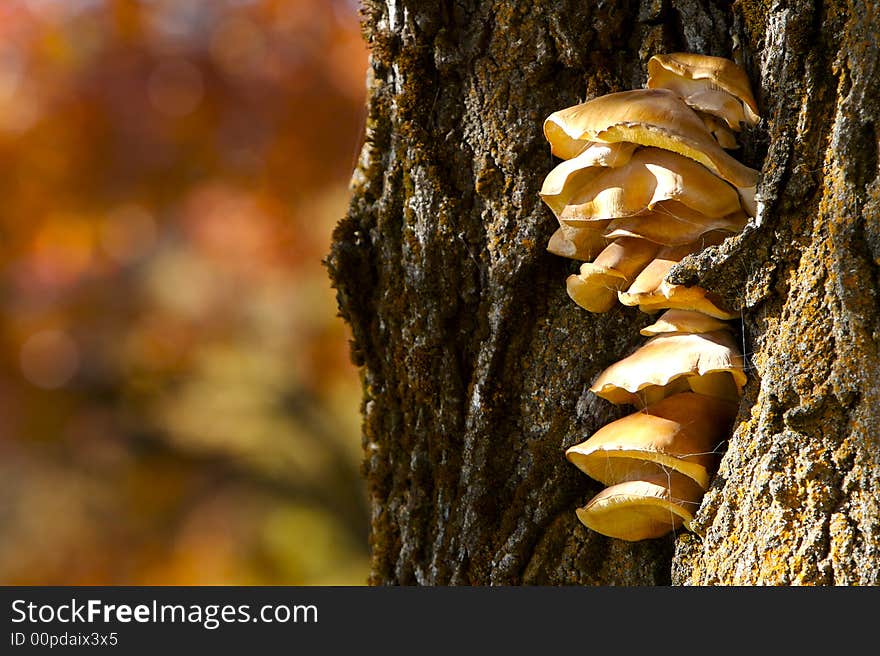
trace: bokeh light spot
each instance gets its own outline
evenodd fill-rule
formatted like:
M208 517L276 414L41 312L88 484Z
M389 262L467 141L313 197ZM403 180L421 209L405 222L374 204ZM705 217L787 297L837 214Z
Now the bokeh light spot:
M44 389L56 389L62 387L72 379L79 365L79 350L73 339L65 332L57 330L44 330L35 333L29 337L21 347L20 362L23 375L31 383Z

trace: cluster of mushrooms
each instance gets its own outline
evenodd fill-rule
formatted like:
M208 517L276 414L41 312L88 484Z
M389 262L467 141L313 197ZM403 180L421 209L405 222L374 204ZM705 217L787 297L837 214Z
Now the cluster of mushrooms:
M640 333L649 339L632 354L604 370L589 389L611 403L635 406L635 412L603 427L585 441L566 450L567 459L587 475L609 486L576 511L584 525L606 536L632 541L660 537L682 526L689 528L715 467L718 448L731 429L746 376L731 322L736 318L715 295L700 287L671 284L665 278L674 263L741 230L755 213L755 189L759 172L740 163L726 151L737 147L736 133L760 120L746 73L728 59L685 53L657 55L649 59L647 88L608 94L550 114L543 126L553 154L563 160L546 176L540 195L560 222L547 247L549 252L583 262L578 273L565 282L569 296L580 306L593 313L607 312L618 302L650 313L665 312Z

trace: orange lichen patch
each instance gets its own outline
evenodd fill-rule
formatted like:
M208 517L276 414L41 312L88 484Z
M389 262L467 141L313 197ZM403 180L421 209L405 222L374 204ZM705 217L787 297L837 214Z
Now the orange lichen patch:
M559 256L582 261L589 261L598 255L608 244L608 240L604 237L609 221L595 221L580 227L574 227L562 225L554 232L547 244L547 251Z
M737 188L741 196L744 209L751 215L755 214L754 191L758 178L758 171L751 169L730 156L717 142L695 111L688 107L679 95L667 89L639 89L600 96L584 103L555 112L544 121L544 132L553 149L563 149L569 141L595 141L607 143L628 142L665 149L695 160Z
M729 59L692 53L672 53L653 56L648 63L648 88L665 88L676 92L688 102L702 111L706 111L724 118L733 129L738 130L740 121L754 126L759 120L757 104L752 94L748 77L743 69ZM721 98L714 97L722 91L727 97ZM731 100L737 102L735 107L731 105Z
M748 220L744 212L740 210L723 216L711 217L691 209L684 205L673 201L667 201L656 205L654 209L637 215L615 219L609 223L604 235L608 239L626 236L646 239L665 246L681 246L698 242L701 236L711 231L738 232L744 228Z
M682 526L687 527L693 519L703 495L703 489L691 479L676 472L646 474L642 479L623 482L607 488L595 496L583 507L575 510L579 520L590 529L607 536L628 541L636 541L660 537Z
M604 248L593 262L585 262L581 267L579 275L570 275L566 282L567 293L581 307L595 313L607 312L615 302L619 290L629 285L647 263L651 261L659 249L658 245L645 240L629 238L619 238Z
M681 205L708 216L721 216L741 211L740 197L734 188L700 164L676 153L658 148L640 148L632 155L627 163L619 167L600 169L600 173L583 182L576 179L577 184L568 185L552 198L551 209L561 208L557 214L560 221L573 226L585 221L624 217L641 213L664 201L676 201Z
M653 337L629 356L611 365L602 372L589 389L597 395L616 404L628 404L645 407L666 397L690 389L702 393L733 400L738 398L747 379L743 369L743 358L729 331L721 330L705 333L667 333ZM708 376L715 373L724 375Z
M730 324L721 320L696 311L676 309L671 309L662 314L655 323L642 329L639 333L645 336L652 336L665 333L700 333L713 332L719 330L731 330Z
M580 189L601 173L606 168L620 167L628 162L637 144L621 142L613 144L589 143L583 152L571 159L562 162L551 170L544 180L540 194L541 198L558 217L573 190Z
M657 473L670 470L686 475L705 489L716 460L716 448L728 430L738 407L735 403L722 399L685 392L668 397L640 411L605 425L585 441L568 449L565 454L569 461L589 476L607 485L611 485L632 479L633 471L649 471L655 467Z

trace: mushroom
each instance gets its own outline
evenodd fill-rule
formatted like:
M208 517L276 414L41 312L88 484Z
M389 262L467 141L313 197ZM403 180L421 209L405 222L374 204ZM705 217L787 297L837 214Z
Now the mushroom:
M640 334L646 336L652 336L665 333L698 333L713 332L719 330L730 330L731 326L728 322L712 317L701 312L677 309L670 309L661 315L656 322L640 330Z
M613 144L591 143L579 154L573 158L562 162L552 169L545 178L539 194L557 217L562 210L572 190L580 188L608 168L614 168L626 164L637 147L637 144L622 142Z
M669 246L658 252L656 257L644 267L629 287L618 292L618 300L624 305L637 306L644 312L651 313L661 309L678 309L695 310L719 319L729 320L736 318L737 314L727 309L717 296L698 286L675 285L666 281L666 277L671 267L687 255L700 250L700 246L716 244L723 240L723 233L712 232L704 234L702 242L676 246Z
M567 459L590 477L607 485L612 485L632 478L632 471L676 471L689 477L706 490L716 459L716 449L729 429L737 409L736 404L727 400L685 392L665 398L641 411L629 415L605 425L585 441L569 448L566 452Z
M598 255L609 243L604 235L610 221L594 221L579 227L573 227L563 224L559 226L548 242L547 251L559 256L582 261L589 261Z
M648 147L638 149L623 166L601 169L599 174L578 185L570 184L553 198L552 210L563 205L557 216L562 223L578 225L585 221L624 217L638 214L651 209L658 203L671 200L695 211L710 216L721 216L741 211L740 199L736 190L723 180L695 161L668 150Z
M585 526L605 536L630 541L636 541L660 537L683 526L689 527L702 499L703 489L691 479L676 472L646 474L642 478L623 482L608 487L595 496L583 507L576 510L576 515Z
M743 358L729 331L719 330L703 333L664 333L651 338L629 356L611 365L600 374L590 388L595 394L615 404L631 404L640 408L648 406L664 398L689 389L698 393L729 400L737 400L747 379L743 369Z
M581 104L558 111L550 115L544 122L544 132L554 152L563 151L574 141L595 141L607 143L628 142L665 149L695 160L738 189L743 207L752 217L756 211L754 196L759 172L744 165L728 154L718 143L695 112L673 91L659 88L631 90L604 95Z
M681 246L698 242L701 236L709 232L720 231L733 233L741 231L747 223L747 217L741 210L719 217L711 217L700 213L672 200L659 203L651 210L632 216L615 219L609 222L604 234L606 239L628 236L646 239L667 246Z
M706 127L712 134L723 148L727 150L739 149L739 145L737 141L734 133L727 125L720 122L717 117L704 112L698 111L698 114Z
M647 263L651 261L659 249L659 245L646 240L624 237L614 241L602 250L593 262L586 262L581 265L579 274L569 276L566 282L567 293L581 307L591 312L600 313L609 311L617 298L618 291L629 285Z
M760 119L756 102L752 94L748 77L743 69L729 59L692 53L671 53L652 56L648 63L647 88L665 88L676 92L689 104L700 110L723 118L733 130L740 130L740 122L755 126Z

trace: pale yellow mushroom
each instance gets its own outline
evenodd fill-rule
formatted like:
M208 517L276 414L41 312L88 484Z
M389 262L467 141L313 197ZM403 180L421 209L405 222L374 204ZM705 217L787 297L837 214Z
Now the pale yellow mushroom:
M540 193L541 197L557 217L566 204L568 199L574 191L583 187L607 168L614 168L626 164L638 145L622 142L613 144L591 143L576 157L562 162L552 169L545 178Z
M596 257L602 250L608 246L608 241L604 236L610 221L595 221L580 227L573 227L565 225L560 225L548 241L547 251L559 256L582 261L589 261Z
M638 149L623 166L612 168L606 168L583 184L571 185L552 198L551 210L563 205L557 216L562 223L576 226L588 221L630 216L650 210L659 203L674 201L685 207L709 216L721 216L742 211L739 194L733 187L695 161L668 150L647 147Z
M584 473L606 485L612 485L633 478L632 471L676 471L689 477L706 490L716 461L716 449L727 433L737 410L737 404L727 400L685 392L665 398L651 406L605 425L585 441L569 448L566 452L567 459Z
M577 517L587 527L603 535L627 541L635 541L661 537L683 526L687 529L692 521L702 499L703 489L691 479L675 471L646 475L641 479L622 482L605 489L595 496L583 507L576 510Z
M671 246L663 248L652 261L646 265L628 288L618 293L618 299L623 305L637 306L646 313L652 313L662 309L677 309L694 310L719 319L730 320L739 316L735 312L728 310L717 296L698 286L688 286L671 284L665 279L670 269L687 255L702 249L706 246L716 244L723 240L724 233L712 232L704 234L701 242L679 246Z
M753 217L756 213L754 194L759 172L737 161L720 146L699 117L674 91L656 88L626 91L604 95L581 104L558 111L550 115L544 122L544 133L553 148L563 150L570 141L628 142L665 149L695 160L738 189L744 209Z
M604 234L606 240L625 236L646 239L665 246L678 246L698 242L701 236L709 232L718 231L733 233L741 231L749 220L742 210L719 217L711 217L691 209L674 201L666 201L655 205L654 209L634 216L619 218L610 221Z
M712 332L731 328L729 323L697 311L670 309L665 312L652 324L640 330L640 334L648 337L665 333L699 333Z
M569 276L566 282L567 293L579 306L591 312L600 313L609 311L617 299L617 294L619 290L629 285L645 265L653 259L659 249L658 245L650 241L630 238L620 238L607 245L593 262L585 262L581 267L579 274Z
M740 130L739 122L744 122L749 125L755 125L760 119L748 77L744 70L729 59L692 53L672 53L653 56L648 63L648 88L663 88L673 90L698 109L724 118L732 129ZM716 96L720 92L726 93L727 98L713 97L713 91ZM736 101L736 107L731 106L730 96Z
M611 365L602 372L589 389L597 395L615 404L630 404L640 407L646 407L666 397L689 389L695 392L730 400L738 400L746 380L741 353L731 334L726 329L704 333L673 333L661 334L651 338L629 356Z

